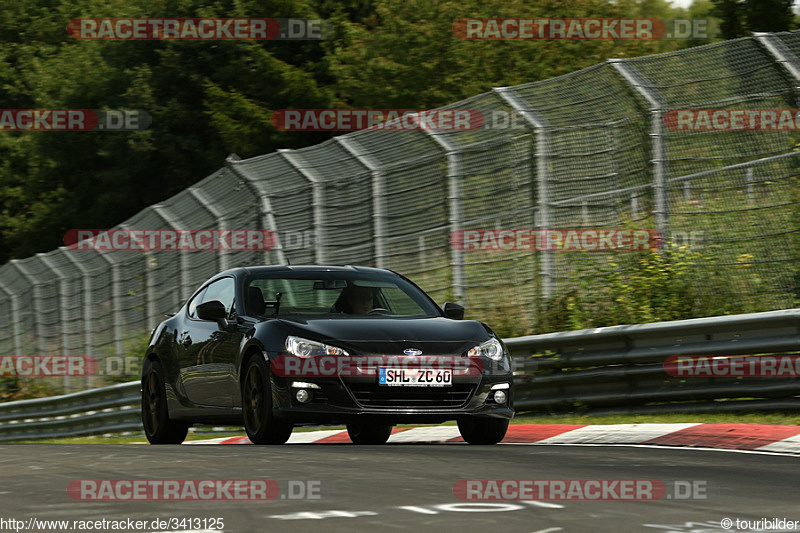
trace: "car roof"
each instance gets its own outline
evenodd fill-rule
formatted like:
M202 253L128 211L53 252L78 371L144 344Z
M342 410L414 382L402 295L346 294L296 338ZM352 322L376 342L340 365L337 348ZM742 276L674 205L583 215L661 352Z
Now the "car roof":
M347 265L343 266L309 265L299 265L295 266L285 265L264 265L258 266L239 267L227 270L218 274L239 275L254 275L273 272L334 272L338 271L342 272L355 271L359 271L367 273L379 273L396 275L396 273L390 270L367 267Z

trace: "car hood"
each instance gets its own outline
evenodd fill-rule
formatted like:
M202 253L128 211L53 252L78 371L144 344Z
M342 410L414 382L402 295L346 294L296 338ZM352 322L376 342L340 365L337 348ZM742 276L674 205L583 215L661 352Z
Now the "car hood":
M401 354L407 349L418 349L425 355L461 355L471 348L488 339L492 332L487 326L477 321L458 321L442 317L420 318L384 318L380 317L358 318L341 318L302 319L280 319L291 334L341 347L353 354L383 355Z

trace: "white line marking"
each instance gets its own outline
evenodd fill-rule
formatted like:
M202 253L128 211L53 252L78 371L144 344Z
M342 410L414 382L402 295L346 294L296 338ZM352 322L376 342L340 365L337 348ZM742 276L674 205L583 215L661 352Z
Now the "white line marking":
M563 505L553 503L534 500L524 500L519 503L524 503L532 506L544 508L564 508Z
M642 444L592 444L588 443L584 444L568 444L545 444L548 446L564 446L587 447L623 447L646 448L653 448L665 450L675 449L679 450L700 451L710 451L749 454L771 455L797 458L800 454L800 448L797 452L791 453L770 452L755 450L745 450L701 447L683 446L650 445ZM538 446L543 445L540 441L533 443L505 443L509 445Z
M586 443L636 444L699 425L699 423L685 423L667 424L648 423L644 424L626 424L592 425L575 429L537 442L541 444Z
M429 442L443 442L460 435L458 428L454 426L437 426L435 427L422 427L409 429L390 436L388 443L403 443L418 442L422 443Z
M781 452L786 452L790 453L794 450L796 454L800 449L800 435L796 435L767 445L756 448L760 451Z

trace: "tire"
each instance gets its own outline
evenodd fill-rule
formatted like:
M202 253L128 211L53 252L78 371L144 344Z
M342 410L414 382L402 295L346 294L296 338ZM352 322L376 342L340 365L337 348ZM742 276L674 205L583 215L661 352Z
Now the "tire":
M347 431L350 438L354 444L365 445L377 445L386 443L391 433L393 425L376 425L358 424L354 423L352 424L347 424Z
M491 445L500 442L506 434L509 423L509 419L480 417L472 417L464 419L459 419L457 423L461 436L467 443L477 445Z
M242 383L242 407L245 430L252 443L261 445L268 444L284 444L289 438L293 429L293 424L282 421L276 418L272 411L273 405L269 369L261 353L250 358L247 362Z
M156 360L146 359L143 364L142 377L142 402L141 413L143 426L146 438L152 444L181 444L185 439L191 424L183 421L171 420L168 411L164 375L160 362Z

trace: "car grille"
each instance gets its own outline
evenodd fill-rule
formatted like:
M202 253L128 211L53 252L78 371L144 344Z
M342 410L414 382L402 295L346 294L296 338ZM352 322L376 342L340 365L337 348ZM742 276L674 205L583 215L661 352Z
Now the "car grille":
M390 387L380 386L374 383L347 383L348 387L359 404L365 407L390 409L417 408L459 408L465 406L471 397L476 387L474 384L455 384L450 387Z

